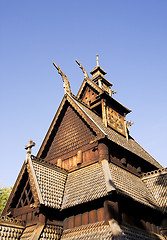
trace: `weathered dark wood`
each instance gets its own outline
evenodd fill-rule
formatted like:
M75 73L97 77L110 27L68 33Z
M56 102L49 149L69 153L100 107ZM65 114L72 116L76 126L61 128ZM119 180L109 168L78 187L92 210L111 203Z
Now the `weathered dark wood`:
M86 212L82 214L82 225L84 225L88 224L89 220L88 222L89 215L88 212Z
M58 157L64 154L80 148L82 146L87 144L92 140L96 137L95 136L91 129L88 126L78 115L74 109L70 106L68 106L61 121L60 125L57 130L56 128L55 131L55 135L47 155L46 160L49 161L53 160Z
M82 222L81 217L82 217L81 214L79 214L75 216L75 227L76 227L80 226Z
M96 209L92 210L89 212L89 223L94 223L98 220L97 219Z
M71 216L70 218L69 216L68 223L68 228L73 228L75 226L74 217L75 216Z
M108 201L108 200L104 202L104 211L105 217L105 221L107 224L110 219L114 219L118 221L120 221L120 215L119 211L118 202Z
M100 208L98 209L97 210L97 221L104 221L105 220L104 213L104 208Z
M109 160L109 152L108 147L106 143L100 142L98 146L99 158L99 162L100 162L105 159L106 160L110 161Z

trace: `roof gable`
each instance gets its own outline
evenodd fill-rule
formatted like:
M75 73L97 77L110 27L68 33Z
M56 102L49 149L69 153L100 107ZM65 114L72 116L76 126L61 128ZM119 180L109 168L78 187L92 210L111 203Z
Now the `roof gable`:
M58 167L55 165L47 162L41 159L33 158L31 159L29 158L28 162L24 164L22 169L17 180L9 198L3 213L4 216L10 208L18 208L35 203L38 203L50 207L58 209L61 207L63 196L67 175L67 171Z
M44 158L48 155L48 159L51 157L51 151L49 154L48 153L58 129L67 110L68 110L68 112L66 118L67 118L68 122L67 125L71 120L68 119L68 118L70 114L72 115L74 122L72 123L75 123L75 116L78 120L77 124L82 124L81 129L76 129L78 134L80 134L81 130L83 135L85 129L88 135L88 139L94 138L93 139L102 137L101 138L105 137L105 135L103 131L90 117L78 103L76 99L76 97L66 94L63 99L55 116L48 131L39 151L37 155L38 158ZM73 139L70 138L71 142L72 145L74 139ZM66 132L66 137L68 134L68 132ZM73 133L73 137L75 135L74 131ZM77 125L75 127L74 125L72 126L77 128ZM70 136L71 135L67 136L70 137Z
M65 107L64 105L64 113L62 113L61 120L58 121L53 130L51 138L52 138L45 160L50 161L54 161L63 155L70 152L80 148L81 147L85 145L89 144L90 141L94 140L95 136L96 136L95 132L90 129L89 125L84 121L72 106L68 103L67 102Z
M1 215L5 215L11 208L19 208L24 206L29 205L35 202L40 202L39 195L35 185L34 177L32 172L31 163L25 163L24 161L24 163L18 177L14 186L12 190L6 205L3 211L3 214Z
M78 92L77 97L78 99L82 99L82 97L85 93L86 87L88 86L92 88L93 90L94 88L94 92L100 94L102 94L104 92L99 86L89 79L84 79L84 80Z

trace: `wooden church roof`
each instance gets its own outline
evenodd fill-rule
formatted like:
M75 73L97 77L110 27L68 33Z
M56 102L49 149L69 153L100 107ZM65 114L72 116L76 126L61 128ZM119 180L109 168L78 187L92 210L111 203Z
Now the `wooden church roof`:
M90 224L78 227L71 229L64 230L62 236L61 240L70 240L75 239L79 240L86 239L104 239L108 240L112 239L113 236L112 231L109 225L107 225L103 222L97 222L99 223ZM141 239L146 240L153 240L164 239L163 237L157 234L149 233L146 232L138 229L137 228L133 228L126 226L121 226L121 228L124 234L124 238L122 239L129 240L137 240Z
M107 182L105 178L105 173L106 169L104 169L102 163L95 163L80 169L70 172L58 167L54 164L49 163L41 159L33 158L26 164L25 162L25 168L29 168L28 172L30 180L31 189L33 189L33 195L36 202L47 207L61 210L79 205L97 199L104 197L113 193L107 190ZM159 210L161 206L164 211L164 207L166 204L166 198L164 197L156 199L153 195L156 184L148 185L145 179L142 181L139 177L111 163L107 167L110 172L111 176L111 180L115 189L118 194L144 205ZM17 189L14 188L9 199L4 211L9 209L15 199L15 197L17 194ZM22 179L21 178L16 182L18 187ZM159 203L161 200L161 205Z
M154 198L158 204L164 212L167 212L167 168L163 169L160 169L150 172L143 174L142 180L145 184L147 187L147 188L151 189L152 194Z
M52 134L55 128L57 121L64 106L66 102L71 105L80 116L90 127L96 134L96 138L101 139L99 138L104 138L104 137L115 143L119 146L131 152L145 160L153 165L157 168L162 168L162 165L160 164L146 151L131 137L130 136L128 142L127 139L123 136L109 127L106 127L101 118L86 105L77 99L74 95L72 96L68 94L66 94L63 99L57 112L50 127L41 147L37 155L37 157L41 157L44 151L47 151L49 141ZM55 146L55 150L56 152L56 148Z
M118 107L123 116L131 111L112 98L109 93L100 87L95 83L97 69L103 76L106 72L98 66L93 69L93 80L85 79L76 98L68 89L68 80L65 74L66 85L65 94L38 153L36 158L27 152L28 156L25 161L3 212L5 216L11 209L28 206L41 207L50 211L62 212L66 212L98 199L104 199L111 195L116 195L135 204L139 207L150 209L162 214L166 212L166 207L167 203L166 198L167 171L146 151L130 136L126 137L104 123L103 119L89 105L82 101L82 95L85 90L85 85L89 86L97 92L101 96L108 100L110 104ZM136 175L106 160L93 162L71 170L67 170L51 163L52 160L61 156L65 150L68 154L71 150L78 150L80 146L101 140L102 139L114 144L121 149L131 153L135 159L136 156L153 166L154 171L140 176L140 174ZM5 237L9 240L12 235L8 232L14 232L13 239L33 239L34 235L38 239L42 240L47 239L61 239L65 240L76 239L105 239L112 239L112 231L109 224L107 224L102 221L96 223L84 225L63 231L63 226L46 223L40 224L36 223L25 227L22 221L18 224L12 225L12 231L8 219L4 225L5 220L0 219L0 237ZM125 226L120 226L124 234L125 239L144 239L148 240L155 239L164 239L160 236L131 227ZM108 82L102 76L103 80L107 87L113 85Z

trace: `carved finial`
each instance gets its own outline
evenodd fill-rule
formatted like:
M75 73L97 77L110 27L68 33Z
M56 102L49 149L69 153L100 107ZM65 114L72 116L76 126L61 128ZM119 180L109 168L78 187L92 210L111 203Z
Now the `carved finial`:
M99 66L99 56L100 55L96 54L96 58L97 66Z
M77 61L79 60L75 60L76 62L82 70L84 74L84 77L89 79L89 75L88 74L84 68L81 64L82 63Z
M126 124L127 129L129 132L129 127L133 125L134 123L135 122L127 121Z
M35 147L35 142L34 142L31 140L29 140L29 144L26 146L25 147L26 151L27 149L26 160L27 163L28 159L31 155L31 149L34 145Z
M112 95L118 93L115 91L110 89L109 94L111 97Z
M67 77L62 71L60 68L60 66L57 66L54 61L53 64L58 71L58 72L62 77L64 90L65 95L67 93L71 94L72 93L71 90L70 84Z

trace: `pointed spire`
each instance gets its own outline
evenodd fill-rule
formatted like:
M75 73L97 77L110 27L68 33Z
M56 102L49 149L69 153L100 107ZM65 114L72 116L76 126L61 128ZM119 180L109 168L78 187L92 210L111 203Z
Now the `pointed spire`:
M99 56L100 55L96 54L96 58L97 66L99 66Z
M71 94L72 93L71 90L70 84L67 77L62 71L60 68L60 66L57 66L54 61L53 64L58 71L58 72L62 77L64 90L65 95L67 93Z
M75 60L76 62L82 70L83 74L84 72L84 77L90 79L88 74L84 68L81 64L82 63L77 61L79 60Z

